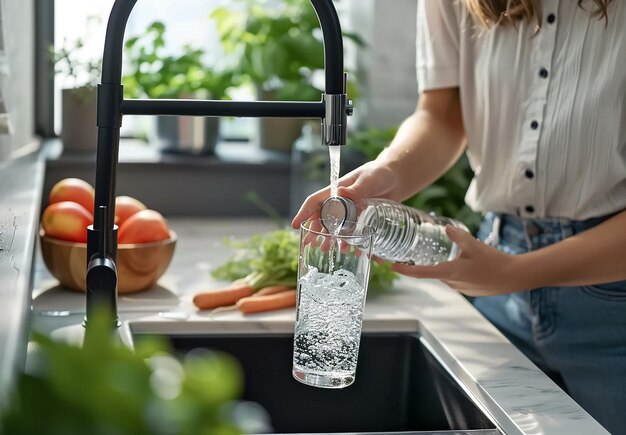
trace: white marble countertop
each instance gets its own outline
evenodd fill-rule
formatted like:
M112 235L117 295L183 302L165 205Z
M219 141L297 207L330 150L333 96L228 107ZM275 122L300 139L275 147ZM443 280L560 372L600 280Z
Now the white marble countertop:
M364 331L417 331L440 361L463 386L464 389L505 434L608 434L598 423L515 348L460 295L438 282L403 278L394 287L393 291L367 302L365 311ZM294 309L245 316L236 311L226 311L218 313L196 312L190 299L195 292L222 285L210 276L209 271L223 262L228 252L221 240L230 235L241 238L276 228L267 220L235 219L195 219L173 219L169 222L179 237L175 257L156 289L120 298L118 307L121 320L136 330L174 332L236 331L241 332L270 331L293 332ZM80 323L84 314L85 295L60 288L38 258L35 266L33 298L33 328L55 335L80 334Z

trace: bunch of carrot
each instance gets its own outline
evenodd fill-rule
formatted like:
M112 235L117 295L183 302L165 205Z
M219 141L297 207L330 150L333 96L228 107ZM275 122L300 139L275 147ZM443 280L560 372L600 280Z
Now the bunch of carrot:
M212 271L213 278L231 282L230 286L196 294L193 300L198 309L213 309L223 307L236 307L243 313L247 314L291 307L296 305L296 288L299 250L299 237L292 229L282 229L267 233L255 235L246 240L228 240L227 245L234 250L224 264Z
M296 290L287 285L276 285L264 287L255 292L254 288L246 279L241 279L234 282L227 287L199 293L194 296L193 303L201 310L213 309L223 307L234 306L244 314L248 314L275 310L292 307L296 306Z

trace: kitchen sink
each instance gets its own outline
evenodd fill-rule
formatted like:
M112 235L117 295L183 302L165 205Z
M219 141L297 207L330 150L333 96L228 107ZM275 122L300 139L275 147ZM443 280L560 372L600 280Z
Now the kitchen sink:
M342 390L328 390L306 386L292 378L293 335L284 333L248 334L237 333L183 334L165 334L176 352L183 354L193 349L204 348L226 352L236 357L242 366L245 378L245 390L242 398L259 403L268 411L274 431L278 433L316 434L321 433L420 433L501 435L494 424L464 392L459 385L442 366L415 333L395 333L363 332L355 383ZM155 334L134 333L134 338Z

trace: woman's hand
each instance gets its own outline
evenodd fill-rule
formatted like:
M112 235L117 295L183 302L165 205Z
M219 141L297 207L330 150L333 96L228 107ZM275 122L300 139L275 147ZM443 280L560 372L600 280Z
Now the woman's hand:
M338 193L340 196L356 200L360 198L391 198L397 181L393 171L385 164L375 160L366 163L353 171L340 178L338 181L339 188ZM307 198L294 218L292 222L292 227L297 229L303 221L318 218L322 204L330 195L330 187L327 187L312 194Z
M525 290L528 288L525 279L531 272L522 270L518 265L520 256L509 255L481 242L465 231L447 225L446 232L450 240L458 246L461 252L457 258L451 261L432 266L413 266L402 264L393 264L392 269L402 274L419 278L438 279L455 289L468 296L485 296L502 294Z

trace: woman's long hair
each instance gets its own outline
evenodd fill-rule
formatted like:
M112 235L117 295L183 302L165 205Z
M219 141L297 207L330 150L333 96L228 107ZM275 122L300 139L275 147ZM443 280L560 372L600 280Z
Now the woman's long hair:
M510 23L514 23L519 20L526 19L529 21L536 17L538 25L541 28L542 16L541 0L464 0L470 12L483 27L488 28L494 25ZM608 3L613 0L592 0L595 4L593 13L601 19L608 20L607 11ZM578 6L584 9L583 0L578 0Z

